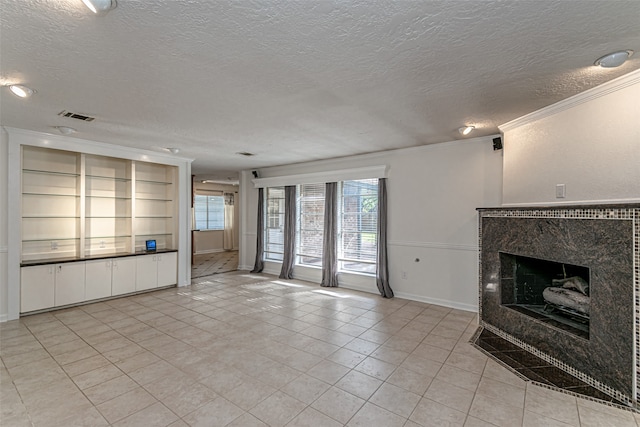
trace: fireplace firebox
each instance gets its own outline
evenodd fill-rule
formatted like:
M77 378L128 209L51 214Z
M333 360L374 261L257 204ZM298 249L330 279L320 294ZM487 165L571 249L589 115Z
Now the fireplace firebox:
M590 291L590 272L588 267L564 263L500 252L500 268L501 302L505 306L536 319L588 339L589 335Z

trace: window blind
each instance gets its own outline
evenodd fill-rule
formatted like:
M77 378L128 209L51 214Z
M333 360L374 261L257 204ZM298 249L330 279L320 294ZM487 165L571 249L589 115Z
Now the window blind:
M303 265L308 265L322 267L324 216L325 190L325 183L318 183L316 184L305 184L298 186L298 207L297 230L297 243L296 247L297 263Z
M284 187L273 187L266 189L266 214L264 244L264 249L265 259L279 261L283 261L284 243L284 218L285 202Z

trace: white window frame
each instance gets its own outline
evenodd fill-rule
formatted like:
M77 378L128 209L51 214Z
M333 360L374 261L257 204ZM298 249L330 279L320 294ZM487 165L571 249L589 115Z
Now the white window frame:
M346 181L339 182L338 191L339 189L338 214L338 251L337 256L339 273L347 273L369 275L375 275L377 262L376 258L378 241L377 230L377 206L378 200L377 179L372 179L371 186L375 185L376 208L375 213L370 215L375 215L375 223L373 229L373 233L375 240L375 244L373 247L373 259L366 259L350 257L345 254L344 248L345 244L344 240L346 233L353 233L360 234L360 241L361 243L363 234L372 234L371 230L363 230L359 227L359 231L345 231L344 226L345 219L344 215L345 201L344 189ZM349 268L349 264L359 265L362 268ZM361 210L359 221L363 220ZM362 180L350 180L353 181L364 181ZM375 180L375 184L372 182Z

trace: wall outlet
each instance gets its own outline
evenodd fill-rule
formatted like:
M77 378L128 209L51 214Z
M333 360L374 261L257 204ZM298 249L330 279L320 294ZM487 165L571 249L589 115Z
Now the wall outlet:
M58 248L58 242L54 241L52 241L50 246L51 248L51 250L57 250Z
M565 198L566 196L566 188L565 184L557 184L556 187L556 198Z
M408 278L407 272L406 271L402 271L401 274L401 278L405 280Z

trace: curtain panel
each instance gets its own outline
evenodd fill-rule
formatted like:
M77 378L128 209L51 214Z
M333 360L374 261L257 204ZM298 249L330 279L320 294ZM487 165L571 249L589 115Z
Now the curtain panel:
M389 279L387 249L387 203L386 178L380 178L378 182L378 218L377 231L378 237L376 278L377 286L381 295L385 298L393 298L394 294L390 286Z
M232 250L234 246L234 237L233 239L234 231L234 193L224 193L224 221L223 244L223 249L228 250Z
M257 233L256 254L254 266L253 270L251 270L251 273L259 273L263 271L264 267L264 259L263 261L264 253L264 189L259 187L258 192L257 225Z
M295 260L296 223L296 185L285 186L285 210L284 233L284 251L281 272L279 278L286 279L293 279L293 267Z
M337 182L325 183L325 201L324 224L323 247L322 274L321 286L328 287L338 287L337 264L337 221L338 217L337 196Z

